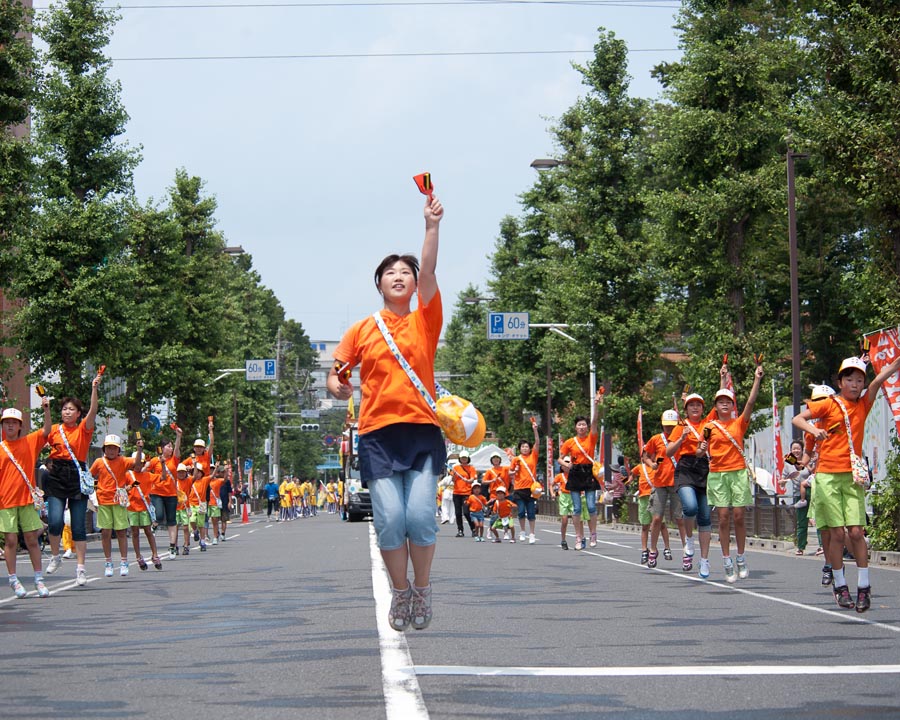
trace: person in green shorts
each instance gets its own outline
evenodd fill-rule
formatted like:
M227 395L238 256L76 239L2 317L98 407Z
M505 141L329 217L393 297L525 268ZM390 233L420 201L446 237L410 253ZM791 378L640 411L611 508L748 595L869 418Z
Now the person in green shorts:
M191 490L193 481L188 466L183 463L178 463L176 470L176 489L177 498L176 521L178 525L182 528L184 535L184 544L180 553L184 556L189 555L190 545L190 516L191 512L188 500L188 494Z
M155 537L151 529L152 519L149 510L151 506L148 494L153 481L153 476L150 472L129 470L126 474L131 482L129 486L129 496L128 517L131 530L132 543L140 570L144 571L148 569L148 565L141 552L140 545L140 532L143 530L151 550L151 561L157 570L162 570L162 563L158 553Z
M38 456L51 432L52 424L49 408L49 398L45 396L42 400L44 415L44 425L42 429L23 435L23 413L16 408L5 409L0 417L3 438L0 442L0 532L5 538L5 561L8 573L8 582L17 598L23 598L28 594L16 573L16 560L18 533L22 532L34 572L34 585L39 597L49 597L49 592L43 582L41 550L37 541L43 526L37 507L43 504L43 494L35 485L34 474Z
M641 460L631 471L631 475L625 484L631 484L636 477L638 481L638 521L641 526L641 564L649 564L649 543L651 527L653 520L653 515L650 508L652 495L654 487L653 483L656 470L656 463L643 453ZM665 548L669 549L669 538L667 526L663 522L661 532ZM672 557L670 552L667 557Z
M559 459L560 471L555 477L550 489L551 498L557 499L559 516L561 523L561 540L560 547L564 550L568 550L567 535L568 523L574 512L574 506L571 494L566 488L569 472L571 468L571 457L567 455Z
M717 508L719 538L724 564L725 578L728 583L749 577L749 570L744 553L746 540L745 511L746 506L752 505L751 485L753 481L744 452L744 437L749 425L754 405L758 396L764 369L760 363L755 369L753 386L740 417L734 418L736 402L734 391L724 387L716 393L714 403L716 418L706 423L703 428L703 434L708 443L709 463L710 470L707 481L707 497L709 505ZM733 520L737 554L733 561L730 554L730 527Z
M857 357L846 358L840 365L837 380L837 392L834 396L807 403L807 408L793 418L792 424L815 438L819 444L813 500L817 526L821 529L826 560L832 569L834 598L839 607L864 612L871 607L871 587L868 564L868 552L863 531L866 520L865 499L868 471L863 465L863 438L866 419L884 382L900 369L900 353L892 362L884 366L882 370L866 388L866 361ZM858 568L858 585L856 601L852 600L845 577L843 563L844 527Z
M136 458L126 458L121 455L122 440L118 435L110 434L105 437L102 449L103 455L94 462L90 470L96 481L96 492L98 504L97 524L101 531L101 544L106 560L104 573L106 577L113 577L113 570L111 540L113 531L115 532L121 557L120 568L120 576L125 577L129 575L129 564L127 558L128 549L126 531L129 527L127 509L129 502L128 490L129 480L126 473L142 463L143 439L137 439L138 454Z

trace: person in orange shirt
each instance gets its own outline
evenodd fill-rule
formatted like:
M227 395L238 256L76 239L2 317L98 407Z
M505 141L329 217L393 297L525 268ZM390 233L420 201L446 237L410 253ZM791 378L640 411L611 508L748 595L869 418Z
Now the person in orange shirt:
M498 453L493 453L489 459L491 466L483 473L481 481L483 494L491 500L496 499L496 487L501 485L507 487L509 483L509 467L502 465L503 457Z
M76 558L76 584L83 587L87 582L85 567L86 539L86 513L90 487L82 487L82 478L88 484L93 483L87 468L87 459L95 427L95 419L99 408L98 389L103 374L98 372L92 381L91 388L90 405L86 414L80 399L65 396L61 401L61 423L54 425L48 440L51 462L43 487L47 499L48 529L51 558L47 568L47 575L55 573L61 564L59 553L65 510L68 505Z
M211 467L210 461L213 456L214 442L214 422L211 416L208 420L209 447L202 438L198 438L194 441L192 455L183 461L190 471L191 467L195 462L199 462L207 469Z
M557 499L558 509L561 525L561 541L560 545L563 550L568 550L567 535L568 520L572 517L574 511L570 492L567 488L567 483L571 468L571 459L567 454L559 459L560 471L554 478L550 488L551 499Z
M862 359L853 357L843 360L838 373L837 392L834 396L808 403L807 408L791 420L794 426L813 436L820 442L813 498L816 522L821 529L826 558L833 572L833 592L836 603L842 608L855 609L860 614L871 607L871 587L868 564L868 551L863 530L866 521L865 498L868 469L859 467L854 471L854 464L863 463L863 438L866 419L884 382L900 369L900 352L896 358L884 367L866 388L867 365ZM843 559L844 531L845 526L858 570L858 589L855 603L850 595L844 572Z
M203 474L207 467L201 463L195 461L193 465L193 483L188 494L188 502L190 509L190 525L194 535L194 539L199 541L201 552L207 552L207 535L206 522L209 504L211 476Z
M709 472L707 483L708 503L717 508L719 541L722 551L726 581L730 583L749 577L749 570L744 554L746 539L745 508L753 503L750 485L753 481L744 452L744 437L748 429L754 406L758 396L763 372L762 366L758 365L755 370L753 386L741 415L734 419L736 399L732 390L723 387L715 394L714 405L717 417L703 426L703 436L708 440ZM733 561L730 555L730 526L733 518L737 555Z
M179 463L176 468L176 484L177 500L176 517L177 523L183 529L184 537L184 543L181 550L181 554L185 556L189 555L190 545L190 506L188 500L188 495L191 491L193 484L193 474L184 463ZM178 554L176 546L176 555Z
M601 488L600 482L593 474L595 448L598 441L598 427L600 410L605 395L599 390L595 397L594 410L589 424L587 417L579 416L575 418L575 436L564 441L560 448L560 457L569 456L571 460L571 466L567 483L567 488L571 495L576 533L575 542L575 551L586 548L582 515L582 493L584 493L584 501L587 505L591 548L597 545L597 490Z
M43 525L37 506L43 506L43 493L36 487L34 475L38 457L52 430L52 421L49 408L49 398L45 396L41 398L44 415L44 427L26 435L22 433L24 415L16 408L6 408L0 416L0 426L2 433L0 444L0 532L4 537L5 559L9 584L17 598L24 598L27 593L16 573L17 559L18 533L22 531L34 574L34 585L39 597L49 597L49 592L43 582L42 557L38 541Z
M154 506L157 522L166 524L169 541L169 559L174 559L177 554L177 543L178 537L176 472L180 462L181 444L183 433L180 427L175 426L175 439L174 444L169 438L161 438L159 444L159 455L150 460L147 470L153 477L149 492L149 499Z
M689 393L682 398L687 417L669 433L665 454L676 460L675 485L682 507L687 535L691 536L691 522L696 518L701 549L700 579L709 578L710 571L708 556L711 534L711 517L706 491L709 468L707 441L702 437L702 427L716 416L715 409L704 415L705 402L702 396L696 393ZM720 387L724 387L728 370L724 363L720 369Z
M466 500L473 529L473 535L476 542L484 542L484 519L487 502L485 498L481 493L482 486L477 480L471 485L472 493Z
M536 422L532 417L533 443L523 439L518 444L519 454L510 459L509 475L514 491L513 496L518 509L518 518L520 530L519 540L523 542L526 538L525 526L527 517L529 531L527 536L529 544L534 544L536 540L535 533L536 501L532 493L532 486L536 481L537 472L538 452L540 441Z
M353 385L347 373L360 364L361 400L358 424L361 481L370 491L373 507L373 520L380 550L394 590L387 620L396 631L427 628L433 617L431 577L437 530L434 511L437 477L446 462L446 448L434 407L435 400L434 361L443 322L442 302L435 274L439 247L439 226L445 211L437 198L429 194L424 207L425 233L420 264L414 256L392 254L383 259L375 271L375 283L384 300L383 310L349 328L333 354L336 362L325 383L331 395L345 401L352 397ZM415 311L410 303L417 292L418 300ZM408 578L410 563L414 574L412 585Z
M454 483L453 492L453 499L455 511L455 517L458 530L455 537L464 537L463 524L463 518L465 517L473 537L476 537L474 524L470 518L467 500L471 492L473 482L477 477L477 472L471 464L471 457L467 451L461 451L458 456L459 462L451 468L450 473Z
M128 550L126 531L129 526L127 511L129 500L128 492L129 480L126 473L142 461L143 440L139 438L136 442L138 449L137 458L123 458L121 454L122 439L116 434L110 434L105 437L102 449L103 455L94 462L91 468L91 473L95 479L98 505L97 524L101 531L101 543L106 561L104 573L106 577L113 577L113 570L111 541L112 533L115 532L121 557L120 568L120 576L125 577L129 575Z
M507 492L506 487L502 486L495 487L496 498L493 502L491 508L493 516L496 516L491 525L491 531L493 535L492 543L501 543L499 532L501 529L505 532L508 528L511 532L510 543L515 543L515 531L512 520L513 512L517 510L516 504L507 499Z
M130 480L129 491L128 517L131 528L132 543L140 570L144 571L148 569L148 565L141 552L140 545L140 531L143 530L151 550L151 561L157 570L162 570L162 563L158 553L155 537L151 528L152 520L150 514L151 503L146 493L153 484L154 477L151 473L144 470L133 469L126 472L126 476ZM134 459L137 460L137 452Z
M669 435L679 422L679 415L673 408L663 412L661 419L662 432L652 435L644 445L642 459L649 461L648 466L651 470L652 491L650 496L649 509L652 517L649 546L648 563L650 567L655 567L658 556L658 541L662 533L664 541L664 556L667 561L672 559L667 527L663 519L668 504L679 531L683 550L682 571L689 572L693 569L694 546L692 532L684 522L681 502L675 489L675 460L665 454Z
M629 478L626 484L631 484L636 478L638 483L638 521L641 526L641 564L647 564L649 560L649 552L648 543L653 517L650 510L651 497L653 489L653 476L655 472L652 462L645 454L641 461L633 467ZM665 549L669 549L669 540L667 527L663 526L663 536Z
M212 545L219 545L221 512L222 506L220 495L221 488L225 480L225 469L220 465L216 467L214 476L212 476L209 485L209 506L208 508L210 523L212 527L213 534Z

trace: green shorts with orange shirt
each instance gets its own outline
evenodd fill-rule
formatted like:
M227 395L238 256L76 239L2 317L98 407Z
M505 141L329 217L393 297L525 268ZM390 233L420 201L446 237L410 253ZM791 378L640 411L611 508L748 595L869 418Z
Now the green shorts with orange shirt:
M739 470L720 472L709 472L707 483L707 498L709 506L720 508L733 508L749 506L753 504L749 475L746 467Z
M131 527L146 527L152 524L151 518L149 512L145 511L128 511L128 519Z
M813 498L816 526L820 529L860 526L865 526L867 521L865 509L865 490L852 480L852 472L834 473L817 472L815 479Z
M21 532L26 533L43 529L43 523L37 511L32 503L25 505L8 508L0 509L0 534L8 534Z
M112 504L110 505L100 505L97 509L97 525L100 529L121 530L126 530L129 526L128 512L127 509L118 504Z
M651 495L647 495L638 497L638 521L640 525L644 526L651 525L653 516L650 511Z

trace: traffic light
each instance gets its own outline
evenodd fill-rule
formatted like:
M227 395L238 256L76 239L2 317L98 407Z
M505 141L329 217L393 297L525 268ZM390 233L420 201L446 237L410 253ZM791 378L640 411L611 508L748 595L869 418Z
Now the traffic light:
M301 424L300 429L305 432L318 432L320 428L320 424Z

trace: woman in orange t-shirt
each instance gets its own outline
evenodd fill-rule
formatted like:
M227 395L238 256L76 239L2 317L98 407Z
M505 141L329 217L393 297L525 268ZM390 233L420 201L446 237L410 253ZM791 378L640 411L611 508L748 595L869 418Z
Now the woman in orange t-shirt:
M536 541L535 532L536 501L532 494L531 486L536 482L539 443L540 443L536 421L532 418L533 442L521 440L518 445L519 454L510 459L509 476L513 486L513 499L517 505L520 530L519 540L524 541L526 536L525 531L525 522L527 517L529 527L528 542L533 545Z
M51 461L44 483L44 490L47 501L49 542L51 551L51 559L47 567L47 574L53 574L61 565L59 554L64 521L64 514L67 504L70 512L70 523L76 555L76 582L80 587L87 583L85 571L86 531L85 520L88 496L81 493L80 474L87 471L87 457L93 435L98 407L98 388L103 374L97 373L92 382L90 406L86 415L80 400L72 397L64 397L61 402L61 423L53 426L48 440Z
M430 194L424 206L425 233L420 262L412 255L391 255L383 259L375 271L375 283L385 304L377 315L382 326L371 316L350 327L333 354L336 362L326 381L328 391L338 399L349 400L354 392L348 372L355 366L360 365L361 401L359 411L359 453L361 481L370 491L373 507L373 518L380 550L393 587L389 623L394 630L425 629L432 619L430 572L435 549L437 527L434 510L437 480L446 460L445 442L432 404L435 398L434 359L443 322L442 304L435 273L443 208L438 199ZM418 377L422 390L418 389L401 363L401 357ZM395 344L392 350L382 328L386 329ZM414 572L413 584L408 583L409 564ZM419 299L415 311L410 307L415 293Z
M468 523L473 537L475 537L475 527L471 519L469 506L467 504L467 499L471 494L473 483L477 478L477 471L471 464L471 457L467 451L461 451L458 456L459 462L450 469L450 476L453 481L453 500L455 511L455 517L458 530L456 537L464 537L463 524L464 516Z
M181 444L183 432L176 424L174 428L176 438L174 443L166 438L161 438L159 444L159 455L149 461L148 471L153 477L148 499L153 503L158 523L166 523L169 540L169 559L174 559L177 554L177 491L176 482L177 468L180 463Z

